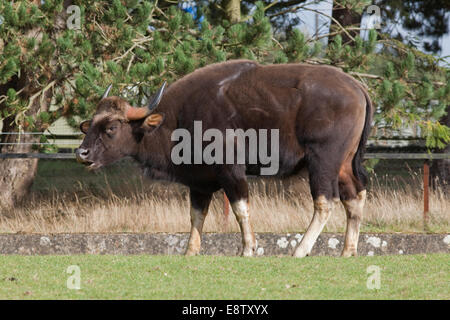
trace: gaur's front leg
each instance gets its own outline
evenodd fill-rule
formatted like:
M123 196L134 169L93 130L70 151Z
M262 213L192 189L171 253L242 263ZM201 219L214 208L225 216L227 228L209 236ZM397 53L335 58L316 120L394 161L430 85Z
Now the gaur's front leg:
M206 194L200 193L191 189L190 192L190 197L191 207L190 211L191 219L191 229L189 241L185 256L191 256L199 254L201 247L201 237L204 221L208 212L208 208L212 198L212 194Z

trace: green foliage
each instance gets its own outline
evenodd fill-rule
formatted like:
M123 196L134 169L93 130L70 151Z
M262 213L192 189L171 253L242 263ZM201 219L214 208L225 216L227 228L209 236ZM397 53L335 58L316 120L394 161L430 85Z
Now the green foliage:
M385 69L386 67L384 74L385 78L388 79L394 78L396 75L396 74L393 63L389 61L386 64Z
M306 43L304 35L298 29L294 29L288 38L286 52L286 54L290 62L301 61L305 59L309 50L309 48Z
M209 16L205 9L206 18L200 23L174 5L156 8L153 1L128 0L98 1L73 1L81 8L81 30L72 30L56 26L63 11L63 0L47 0L38 6L32 2L0 0L0 12L5 19L0 29L0 85L7 85L16 77L27 78L29 91L17 95L18 88L8 90L4 99L0 100L1 118L13 116L19 124L27 123L39 131L61 116L66 117L71 125L77 127L80 118L90 117L103 90L112 82L114 94L126 93L131 104L138 105L165 80L170 83L201 66L230 59L247 58L263 63L316 62L338 66L351 73L362 74L358 79L366 84L376 107L375 125L399 129L408 126L419 126L429 147L441 147L449 141L449 129L438 122L450 102L450 70L438 66L438 60L371 29L366 41L356 35L354 43L344 45L339 34L327 45L306 37L300 30L286 31L285 38L274 34L263 2L257 2L255 7L243 21L235 24ZM53 92L56 111L42 110L32 112L28 109L31 96L45 90ZM365 7L361 1L347 0L348 6L359 12ZM140 89L135 93L131 87ZM36 102L43 97L38 94Z
M410 73L414 71L415 63L415 58L413 53L412 52L408 52L408 53L405 60L402 62L401 66L400 66L403 72L408 72Z
M58 148L55 144L51 143L45 135L42 135L40 138L40 143L44 143L43 144L40 148L40 152L45 153L54 153L58 152Z
M366 54L370 54L374 52L376 45L377 38L377 34L375 30L373 29L369 31L368 41L366 41L364 45L365 51Z
M380 159L368 159L364 161L364 166L367 171L369 174L373 174L375 172L375 168L378 163L379 163Z
M424 132L424 135L426 139L426 144L431 148L445 148L446 144L450 143L450 128L440 124L439 122L435 123L429 121L426 122L421 124L421 128Z
M327 57L334 63L337 63L341 58L343 54L344 50L342 44L342 37L338 34L333 40L331 44L330 43L328 49L327 53Z
M13 59L6 60L6 61L3 66L0 70L0 81L3 83L7 82L10 78L18 72L18 70L19 70L17 65L15 59L11 58Z

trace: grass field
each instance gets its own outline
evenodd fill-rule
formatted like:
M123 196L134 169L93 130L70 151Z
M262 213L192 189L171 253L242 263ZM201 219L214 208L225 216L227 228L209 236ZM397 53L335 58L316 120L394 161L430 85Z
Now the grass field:
M237 257L209 256L186 257L180 256L98 256L94 255L72 256L0 256L0 299L450 299L450 254L431 254L431 255L359 257L349 259L325 257L311 257L301 260L288 257L243 258ZM67 273L67 268L73 264L80 268L81 289L77 290L67 288L67 280L72 274ZM366 272L369 266L376 266L380 268L380 289L369 290L366 284L371 273Z

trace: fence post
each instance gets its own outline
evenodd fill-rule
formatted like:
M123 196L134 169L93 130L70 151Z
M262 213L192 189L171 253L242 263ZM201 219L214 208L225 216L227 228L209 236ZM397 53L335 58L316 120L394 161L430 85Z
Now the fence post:
M425 159L423 167L423 174L424 198L424 208L423 215L424 229L427 229L428 216L429 208L429 161Z
M228 217L230 208L230 204L228 199L224 191L223 206L223 211L226 223L228 221Z

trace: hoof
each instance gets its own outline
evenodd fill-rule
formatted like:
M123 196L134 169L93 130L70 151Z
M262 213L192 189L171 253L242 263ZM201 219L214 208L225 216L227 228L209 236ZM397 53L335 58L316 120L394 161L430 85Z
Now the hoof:
M256 245L255 245L251 247L244 248L240 255L246 257L251 257L255 255L256 249Z
M355 251L344 251L341 253L341 257L348 257L357 256L357 252Z
M195 250L189 249L185 252L185 256L194 256L199 255L199 250Z
M294 257L299 258L303 258L310 255L310 252L307 251L300 248L298 248L294 251L293 256Z

